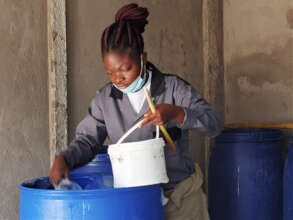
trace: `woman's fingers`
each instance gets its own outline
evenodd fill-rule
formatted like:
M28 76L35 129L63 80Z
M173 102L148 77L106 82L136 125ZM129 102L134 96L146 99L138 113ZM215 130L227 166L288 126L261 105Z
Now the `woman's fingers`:
M56 185L61 181L62 177L62 173L57 172L54 172L50 173L50 179L51 183L56 184Z
M69 170L67 167L65 170L65 173L64 174L66 179L70 179Z
M50 176L50 181L54 184L58 184L62 179L63 173L65 176L65 177L69 179L69 170L65 162L63 157L61 156L57 156L54 161L52 168L51 168L49 176Z
M154 107L156 107L156 112L154 113L151 112L151 110L148 110L146 114L144 115L144 119L142 123L141 123L139 127L141 127L145 125L146 124L160 125L164 125L166 123L171 120L175 120L179 122L183 122L185 115L185 114L184 110L180 107L174 105L168 104L158 104Z
M150 123L151 119L150 121L150 118L143 118L145 119L141 122L139 126L140 128L145 125Z
M146 113L144 116L144 120L142 122L139 127L141 127L147 124L149 125L153 124L154 125L163 125L164 123L164 122L161 117L160 114L156 113Z

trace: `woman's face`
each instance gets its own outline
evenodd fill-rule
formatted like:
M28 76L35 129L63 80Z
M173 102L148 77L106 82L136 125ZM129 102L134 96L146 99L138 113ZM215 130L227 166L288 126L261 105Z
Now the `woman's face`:
M123 89L124 89L130 85L138 76L140 72L140 58L136 59L134 59L131 55L130 50L126 50L126 51L119 52L113 51L115 52L110 52L105 54L103 59L105 68L108 73L111 82L115 84L118 88Z

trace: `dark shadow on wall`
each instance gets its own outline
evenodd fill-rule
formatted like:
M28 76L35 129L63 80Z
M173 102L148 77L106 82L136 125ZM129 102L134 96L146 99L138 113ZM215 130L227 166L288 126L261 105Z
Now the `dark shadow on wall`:
M288 25L290 29L293 29L293 8L290 8L287 12L287 19Z
M225 76L226 86L226 114L229 122L244 121L286 121L290 119L293 120L290 116L290 110L292 113L293 107L293 38L290 38L283 47L277 47L272 50L270 54L260 53L255 53L248 56L234 55L234 56L230 64L226 65L226 72Z

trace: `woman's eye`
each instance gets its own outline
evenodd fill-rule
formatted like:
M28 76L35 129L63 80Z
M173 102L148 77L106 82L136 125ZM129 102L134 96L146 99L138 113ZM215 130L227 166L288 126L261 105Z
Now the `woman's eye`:
M126 72L130 71L131 67L128 67L121 70L124 72Z

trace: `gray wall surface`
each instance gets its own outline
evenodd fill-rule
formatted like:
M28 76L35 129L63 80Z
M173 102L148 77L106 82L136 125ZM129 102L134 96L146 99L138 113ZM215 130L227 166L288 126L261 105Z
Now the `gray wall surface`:
M104 29L113 22L116 11L125 4L133 1L110 0L106 1L95 1L91 0L83 1L75 0L67 3L67 8L68 76L69 139L73 140L75 129L78 123L86 114L90 101L94 96L96 91L109 81L103 65L100 53L100 37ZM203 95L203 74L202 31L202 5L201 1L185 0L180 1L174 0L167 0L163 1L153 0L148 1L134 1L140 5L148 8L150 13L149 18L149 23L144 34L145 46L149 61L153 62L161 71L178 74L189 82ZM194 132L192 134L192 157L204 167L204 151L203 138Z
M1 175L0 182L0 220L14 220L18 219L18 210L19 194L18 185L25 180L35 177L47 175L49 170L48 126L47 58L46 21L46 1L32 0L28 1L12 0L2 0L0 3L1 14L0 12L0 58L1 62L0 69L1 78L0 83L0 138L1 142L0 147L1 151L0 158Z
M0 136L1 144L0 165L1 169L0 188L0 220L14 220L18 218L19 184L24 180L47 175L49 171L48 122L48 93L46 1L28 0L0 0L0 7L0 57L1 61L0 70L1 77L0 86ZM224 40L225 78L225 113L226 123L257 121L292 121L293 99L293 2L289 0L277 1L255 0L224 0ZM134 1L119 0L96 1L92 0L73 0L67 2L68 85L69 119L69 140L73 138L76 125L85 115L90 102L96 91L108 81L100 54L100 37L104 28L113 22L115 13L122 5ZM149 60L159 67L163 72L176 73L191 83L202 95L204 91L203 58L202 1L184 0L150 0L136 2L150 10L149 23L144 34L145 45ZM192 131L192 156L204 168L204 149L203 138Z
M293 121L293 0L271 1L261 0L257 1L253 0L224 0L224 48L225 70L225 90L226 108L225 112L226 122L230 123L239 122L266 122L270 121L279 122Z

